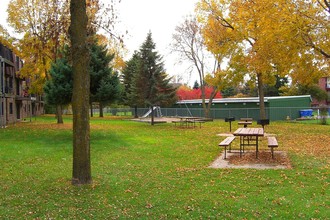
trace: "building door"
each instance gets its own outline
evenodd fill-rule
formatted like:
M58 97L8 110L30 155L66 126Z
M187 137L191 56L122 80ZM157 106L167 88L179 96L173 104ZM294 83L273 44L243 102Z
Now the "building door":
M16 111L17 119L20 120L21 118L21 104L20 103L16 103Z

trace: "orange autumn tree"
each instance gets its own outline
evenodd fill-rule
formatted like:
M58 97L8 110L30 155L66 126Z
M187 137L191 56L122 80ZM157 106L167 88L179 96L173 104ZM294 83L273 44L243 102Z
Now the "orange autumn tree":
M177 93L178 100L187 100L198 99L202 99L202 93L201 88L193 89L190 88L184 85L183 85L178 88ZM220 92L217 92L214 96L213 94L213 88L208 86L207 85L204 89L205 94L205 98L208 99L212 96L215 98L222 98Z
M313 81L321 75L321 66L324 62L314 59L316 58L300 37L301 29L308 23L302 23L296 10L296 1L277 0L273 1L263 0L256 1L224 0L201 0L197 7L197 11L200 22L204 25L203 34L206 43L209 50L216 54L225 55L228 59L229 72L228 70L229 79L235 78L240 81L249 79L257 84L260 104L260 119L265 119L266 117L264 102L264 84L275 84L275 75L284 76L290 75L292 79L303 79L306 81Z

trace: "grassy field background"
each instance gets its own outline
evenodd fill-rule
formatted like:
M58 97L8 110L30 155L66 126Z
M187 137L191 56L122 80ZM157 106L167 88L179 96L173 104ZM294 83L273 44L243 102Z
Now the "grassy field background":
M203 124L202 128L184 129L176 127L172 124L159 124L152 127L148 124L119 119L107 118L102 119L96 118L91 119L91 148L93 184L80 187L71 186L72 158L72 122L70 117L66 117L63 125L55 124L54 116L44 116L33 119L32 123L20 123L0 130L0 219L125 219L129 218L156 219L204 219L208 218L225 219L330 219L330 158L330 126L311 124L280 122L271 122L265 132L277 135L280 150L288 151L293 169L279 170L234 169L212 169L207 167L223 151L216 146L223 138L216 135L229 131L229 125L221 120ZM261 140L262 149L267 150L266 140ZM237 123L233 123L233 130L237 128Z

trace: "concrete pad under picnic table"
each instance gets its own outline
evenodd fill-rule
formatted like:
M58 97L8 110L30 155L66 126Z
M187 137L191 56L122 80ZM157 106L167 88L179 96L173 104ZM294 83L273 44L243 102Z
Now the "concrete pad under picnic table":
M257 160L255 157L255 151L245 151L241 159L239 156L239 150L233 150L230 152L227 151L226 155L227 159L224 159L224 152L217 157L215 161L210 164L209 168L224 169L228 168L239 169L290 169L291 165L286 152L282 151L274 151L275 159L271 159L271 153L268 151L259 151L259 157Z

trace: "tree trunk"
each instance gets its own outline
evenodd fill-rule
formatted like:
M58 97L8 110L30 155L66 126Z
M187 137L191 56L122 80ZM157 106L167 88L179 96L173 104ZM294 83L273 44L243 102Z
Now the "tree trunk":
M209 109L207 107L205 99L205 85L203 81L201 80L203 79L200 79L201 87L200 85L201 91L202 106L204 110L204 117L207 118L209 117Z
M210 116L210 112L214 97L215 97L218 91L215 86L214 88L213 86L213 90L211 94L210 95L207 107L205 110L205 118L209 118Z
M93 105L94 104L90 103L90 116L93 117Z
M57 124L63 124L62 108L62 106L60 105L56 105L56 112Z
M134 108L134 118L138 118L138 112L137 105L135 105Z
M103 117L102 118L104 117L103 112L103 105L100 101L99 106L99 110L100 114L99 112L99 117Z
M151 125L154 125L154 110L152 105L151 108Z
M69 33L72 47L73 75L74 82L73 85L73 95L72 99L73 115L73 163L72 184L75 185L88 184L92 182L91 174L90 151L90 141L89 108L90 77L88 72L89 60L89 52L87 46L87 25L86 2L81 0L71 0L70 8L71 16L71 23Z
M260 118L258 119L266 119L265 107L264 98L263 82L262 75L263 74L259 73L257 75L258 85L259 101L260 114Z

